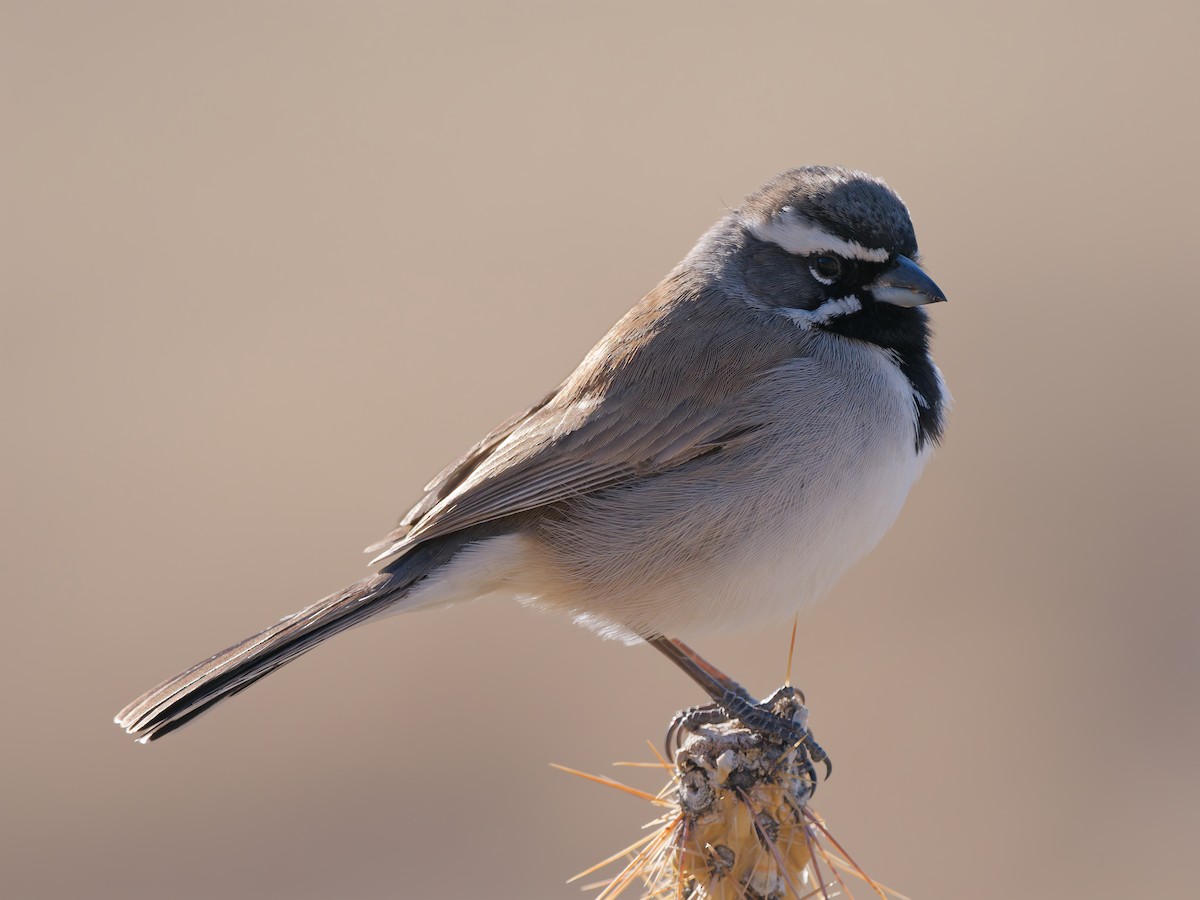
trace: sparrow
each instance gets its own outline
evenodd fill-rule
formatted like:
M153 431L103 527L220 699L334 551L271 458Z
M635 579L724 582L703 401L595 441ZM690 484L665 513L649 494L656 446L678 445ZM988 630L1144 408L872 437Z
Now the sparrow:
M682 643L693 634L782 623L827 592L888 530L942 433L950 397L931 355L927 305L947 298L920 266L914 229L906 205L882 180L860 171L814 165L782 172L718 221L674 270L615 325L561 384L534 405L498 426L427 485L423 496L374 550L378 571L199 663L147 692L116 715L116 724L143 742L162 737L328 639L371 618L490 597L507 598L563 612L600 635L658 648L704 688L720 713L771 723L771 715L734 681Z

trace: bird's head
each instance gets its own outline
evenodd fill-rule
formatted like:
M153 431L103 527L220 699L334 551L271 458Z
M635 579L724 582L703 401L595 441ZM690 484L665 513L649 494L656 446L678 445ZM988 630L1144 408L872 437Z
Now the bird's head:
M805 167L782 172L749 198L731 216L740 238L734 258L726 258L726 274L733 264L745 297L754 305L776 312L804 328L819 328L889 347L897 342L926 333L923 305L947 299L917 262L917 241L909 212L900 198L881 180L865 173L834 167Z

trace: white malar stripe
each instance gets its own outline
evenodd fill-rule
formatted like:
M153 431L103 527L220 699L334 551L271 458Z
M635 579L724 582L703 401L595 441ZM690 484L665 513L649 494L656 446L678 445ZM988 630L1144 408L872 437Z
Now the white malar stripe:
M851 314L859 311L863 308L861 302L854 294L840 298L828 300L813 310L809 310L780 307L772 310L803 329L807 329L815 325L823 324L837 317Z
M756 238L776 244L788 252L802 256L825 252L868 262L886 262L890 256L886 250L878 248L869 248L855 241L846 240L830 234L811 221L802 217L791 207L783 207L778 215L766 222L749 221L745 225Z

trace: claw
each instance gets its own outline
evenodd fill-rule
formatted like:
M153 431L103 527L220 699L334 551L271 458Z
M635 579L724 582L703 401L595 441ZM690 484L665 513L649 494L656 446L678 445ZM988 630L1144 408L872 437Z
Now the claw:
M665 758L670 760L680 745L677 740L679 734L679 729L677 723L677 715L669 725L664 738L664 742Z
M726 721L731 717L728 711L717 702L681 710L676 713L668 727L665 737L665 746L667 758L672 758L682 744L681 735L684 730L693 731L700 727Z
M806 776L811 786L811 793L815 793L817 783L818 783L815 769L810 758L806 755L802 755L801 762Z
M824 780L828 780L832 773L832 763L831 758L827 755L823 749L812 737L811 733L807 733L804 739L806 747L806 751L811 759L815 762L822 763L825 767L825 775Z

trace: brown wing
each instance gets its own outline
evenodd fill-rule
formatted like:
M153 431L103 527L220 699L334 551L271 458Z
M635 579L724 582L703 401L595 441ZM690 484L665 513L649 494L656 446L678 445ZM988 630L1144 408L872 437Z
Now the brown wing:
M426 492L417 504L404 515L397 527L380 541L367 548L365 552L375 553L400 540L411 531L413 525L456 488L479 466L498 445L511 435L516 428L548 404L560 390L561 385L535 405L500 424L462 456L444 469L422 488Z
M550 504L666 470L743 439L762 425L763 410L743 406L746 385L794 353L792 341L738 339L749 331L736 318L750 311L680 285L686 275L666 281L623 318L557 390L525 413L501 425L430 483L427 493L384 540L371 549L381 551L376 562L417 543L483 522Z

